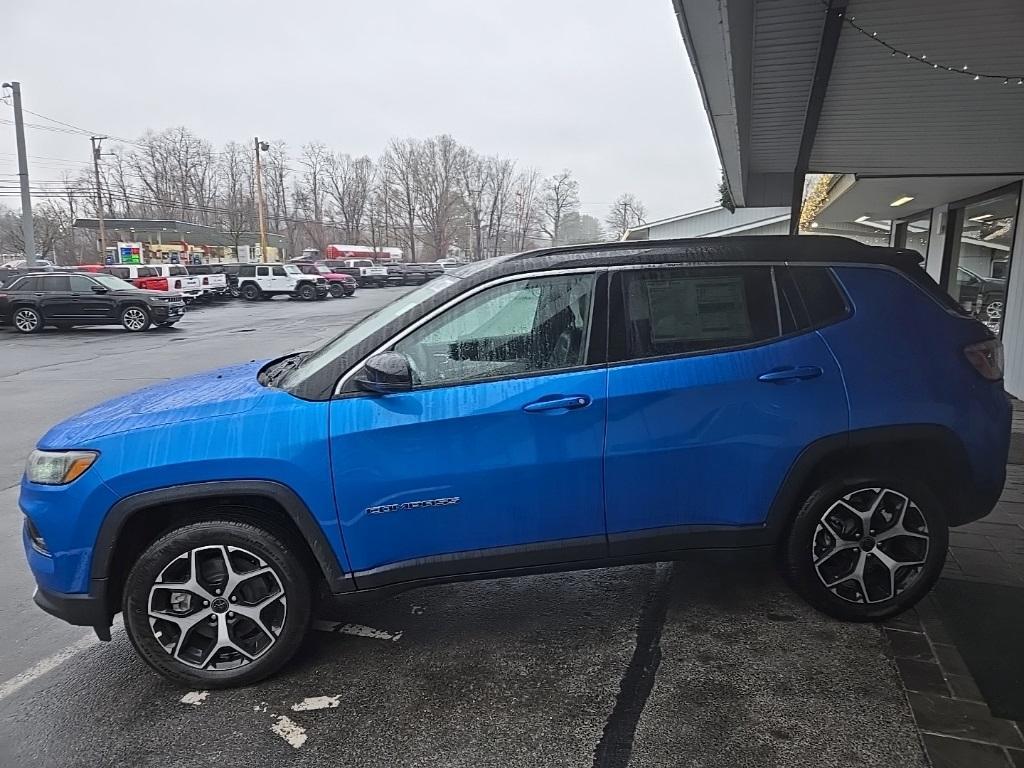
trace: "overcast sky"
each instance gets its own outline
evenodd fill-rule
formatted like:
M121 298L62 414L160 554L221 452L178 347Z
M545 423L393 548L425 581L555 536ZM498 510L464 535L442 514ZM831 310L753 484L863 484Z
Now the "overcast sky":
M5 4L0 52L0 80L21 80L26 108L88 129L128 137L181 124L216 144L259 136L287 141L293 150L313 139L348 153L377 155L392 136L421 137L446 132L481 152L503 154L548 174L567 166L579 178L584 211L603 217L608 204L621 192L632 191L646 203L650 220L715 204L719 163L670 0L291 0L287 2L212 0L158 3L135 0L13 0ZM63 159L29 161L33 179L60 179L62 168L86 167L65 160L89 161L88 138L29 129L29 154ZM0 174L16 173L14 129L0 122ZM11 119L11 109L0 104L0 118Z

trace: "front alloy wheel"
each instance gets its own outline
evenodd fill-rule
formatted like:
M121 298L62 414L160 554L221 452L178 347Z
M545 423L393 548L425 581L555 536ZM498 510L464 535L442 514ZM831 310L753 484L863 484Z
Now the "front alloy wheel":
M151 323L149 314L147 310L140 306L134 305L125 308L122 312L121 317L121 321L124 328L130 332L140 332L148 329Z
M30 307L23 307L16 310L13 315L12 320L14 326L19 332L27 334L39 332L43 326L42 319L38 311Z
M128 636L143 660L163 675L184 685L213 688L250 684L273 673L289 659L300 646L310 623L311 589L302 559L288 534L258 527L232 513L230 518L193 523L166 534L140 555L126 579L123 608Z
M269 650L279 638L287 616L287 596L279 576L263 559L244 548L220 545L212 545L193 549L180 555L163 569L150 589L148 615L153 635L162 648L177 661L197 669L233 669L253 662Z

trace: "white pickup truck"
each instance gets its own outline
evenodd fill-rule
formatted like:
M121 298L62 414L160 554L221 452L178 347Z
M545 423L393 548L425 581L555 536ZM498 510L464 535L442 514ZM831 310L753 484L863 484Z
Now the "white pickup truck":
M184 266L172 264L153 264L149 266L157 270L160 276L167 278L169 290L182 292L187 304L204 296L203 288L200 276L192 276Z
M327 260L323 262L336 273L348 274L356 279L360 287L382 287L388 284L388 271L386 267L378 266L372 259L347 259L345 260Z
M214 264L206 264L204 265L189 265L187 269L189 274L200 277L204 298L226 298L230 296L228 279L221 266Z

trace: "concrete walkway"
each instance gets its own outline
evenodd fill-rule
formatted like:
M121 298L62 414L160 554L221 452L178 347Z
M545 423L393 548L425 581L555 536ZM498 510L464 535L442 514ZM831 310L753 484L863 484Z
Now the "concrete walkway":
M927 753L934 768L1024 768L1024 724L994 717L942 618L936 599L930 595L913 610L884 625ZM1005 488L995 510L985 519L951 530L949 554L942 578L1024 590L1024 403L1014 401L1013 438Z

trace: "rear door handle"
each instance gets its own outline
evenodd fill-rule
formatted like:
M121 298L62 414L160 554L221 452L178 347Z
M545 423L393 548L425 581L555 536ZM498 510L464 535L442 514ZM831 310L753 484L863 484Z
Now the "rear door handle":
M823 372L821 368L817 366L800 366L798 367L789 367L773 370L765 373L759 376L758 380L764 382L782 382L796 380L804 380L814 378L821 376Z
M538 400L523 406L523 410L530 413L537 412L557 410L566 410L583 408L591 403L591 397L586 395L560 396L561 395Z

